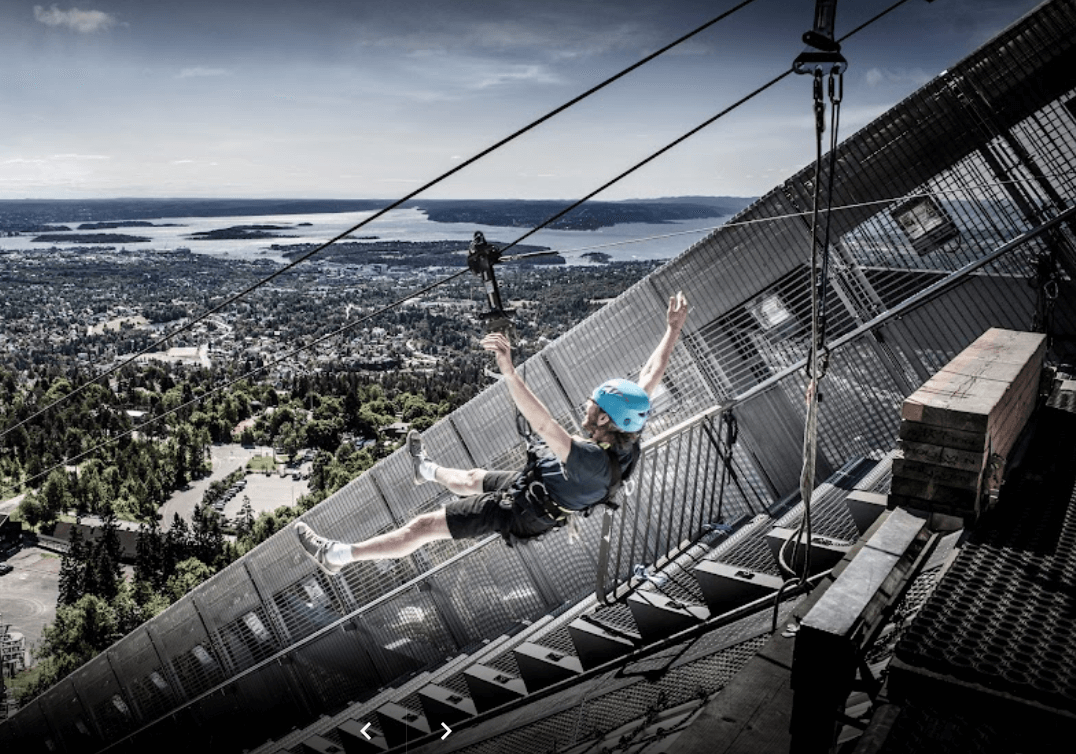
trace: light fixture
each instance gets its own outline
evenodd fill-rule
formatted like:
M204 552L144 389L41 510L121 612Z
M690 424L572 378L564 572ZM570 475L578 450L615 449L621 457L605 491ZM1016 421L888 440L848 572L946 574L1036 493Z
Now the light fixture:
M207 650L199 644L194 646L191 651L191 652L202 665L208 667L212 667L216 664L214 660Z
M944 246L949 242L960 237L960 231L952 219L941 205L932 196L921 196L906 201L891 212L892 216L908 238L914 250L920 255L925 255Z
M258 616L253 612L248 612L241 618L245 624L259 641L264 642L272 640L272 635Z
M789 324L794 320L793 315L785 305L777 293L768 293L761 296L748 305L747 309L763 331L769 331Z

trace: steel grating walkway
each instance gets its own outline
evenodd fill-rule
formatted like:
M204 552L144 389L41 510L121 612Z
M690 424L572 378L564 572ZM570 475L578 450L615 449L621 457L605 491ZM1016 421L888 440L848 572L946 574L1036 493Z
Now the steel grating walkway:
M895 697L934 700L953 694L953 685L973 692L982 699L977 711L998 710L1002 719L1037 713L1061 717L1076 726L1076 467L1076 405L1076 382L1061 382L1070 388L1057 390L1039 417L1037 429L1025 454L1025 465L1004 487L998 505L969 538L897 646L891 680Z

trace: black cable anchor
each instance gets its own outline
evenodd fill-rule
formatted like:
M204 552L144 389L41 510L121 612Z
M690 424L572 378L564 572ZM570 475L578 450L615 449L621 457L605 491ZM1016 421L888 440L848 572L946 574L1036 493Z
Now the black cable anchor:
M489 310L480 314L479 318L485 320L488 332L506 332L511 326L510 315L516 310L503 308L499 289L494 272L493 267L500 259L501 251L487 241L481 231L476 231L469 248L467 262L469 269L481 278L485 287Z
M843 73L848 64L840 52L840 45L834 38L834 30L836 7L836 0L816 0L814 28L804 33L802 39L811 48L799 54L791 66L796 74L819 73Z

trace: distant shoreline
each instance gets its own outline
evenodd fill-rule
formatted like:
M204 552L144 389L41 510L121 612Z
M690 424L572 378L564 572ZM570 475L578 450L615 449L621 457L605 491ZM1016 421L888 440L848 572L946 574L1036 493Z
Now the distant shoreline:
M156 199L119 199L82 200L0 200L0 234L55 232L55 223L114 223L180 217L220 217L327 214L378 211L392 203L386 200ZM563 230L590 230L628 223L663 224L684 220L735 215L755 200L747 197L692 197L607 202L589 202L560 218L548 227ZM536 227L567 207L571 202L547 200L411 200L399 208L422 211L432 223L464 223L501 227Z

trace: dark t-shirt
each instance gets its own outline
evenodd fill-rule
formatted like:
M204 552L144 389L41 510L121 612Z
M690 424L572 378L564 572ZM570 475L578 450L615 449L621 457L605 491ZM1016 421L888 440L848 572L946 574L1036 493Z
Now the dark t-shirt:
M546 448L540 448L538 465L541 478L553 500L565 510L583 510L603 500L611 484L611 471L606 450L593 442L572 437L572 446L564 464ZM637 443L626 451L618 452L622 473L629 466L638 448Z

